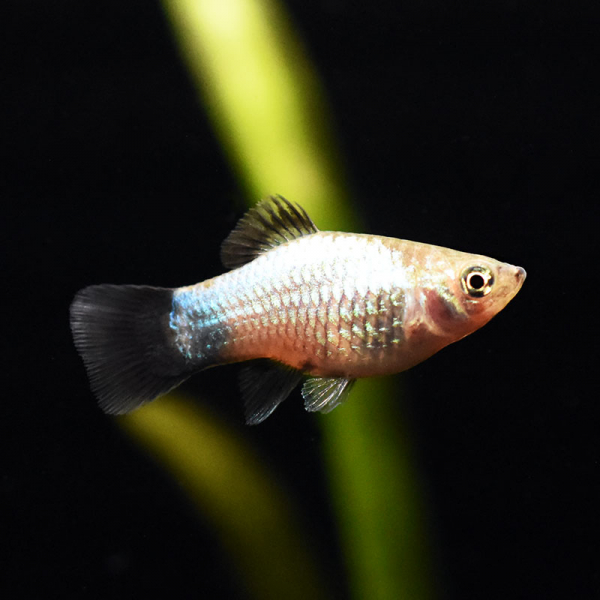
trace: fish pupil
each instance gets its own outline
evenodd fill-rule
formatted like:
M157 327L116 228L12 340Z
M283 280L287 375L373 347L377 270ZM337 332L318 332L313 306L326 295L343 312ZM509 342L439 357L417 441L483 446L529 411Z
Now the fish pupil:
M485 281L482 275L478 274L472 274L469 279L469 286L474 289L477 290L481 290L485 285Z

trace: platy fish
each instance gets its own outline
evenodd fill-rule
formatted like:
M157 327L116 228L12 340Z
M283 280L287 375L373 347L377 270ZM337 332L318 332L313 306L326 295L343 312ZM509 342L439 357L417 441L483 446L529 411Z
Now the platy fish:
M307 411L328 412L345 400L356 378L395 373L411 368L443 348L480 328L507 305L520 289L526 277L524 269L481 256L427 244L373 235L319 231L304 209L280 196L271 196L250 210L222 244L221 257L229 272L198 284L174 289L128 285L95 285L79 290L70 308L70 319L74 343L85 364L92 389L105 413L126 413L176 387L197 371L227 363L250 361L241 369L241 386L248 424L260 423L269 416L303 379L302 393Z

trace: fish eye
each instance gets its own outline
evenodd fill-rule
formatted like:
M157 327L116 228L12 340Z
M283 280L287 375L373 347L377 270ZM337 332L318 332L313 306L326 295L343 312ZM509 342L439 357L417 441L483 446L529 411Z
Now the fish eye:
M465 269L461 276L461 284L464 292L472 297L483 297L491 292L494 282L494 277L492 271L488 268L484 266L472 266Z

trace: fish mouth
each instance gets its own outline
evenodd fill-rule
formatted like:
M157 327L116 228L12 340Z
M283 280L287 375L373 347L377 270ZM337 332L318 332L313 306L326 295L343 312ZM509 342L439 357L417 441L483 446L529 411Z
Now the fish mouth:
M525 269L509 264L504 264L499 270L500 277L499 278L499 287L496 291L496 297L505 297L507 303L519 292L527 276Z
M525 280L527 276L527 274L525 270L521 267L515 267L515 276L518 284L521 285Z
M527 276L526 270L521 267L513 266L514 286L508 286L513 288L510 294L511 298L515 296L520 290Z

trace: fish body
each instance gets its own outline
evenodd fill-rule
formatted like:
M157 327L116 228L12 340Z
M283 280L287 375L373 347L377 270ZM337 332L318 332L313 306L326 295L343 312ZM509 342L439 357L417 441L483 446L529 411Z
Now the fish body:
M241 383L246 402L246 421L256 424L268 416L302 379L308 377L303 387L306 409L328 412L344 400L356 378L400 372L421 362L445 346L475 331L501 310L517 294L525 278L525 270L485 257L412 241L372 235L319 231L302 209L280 197L270 197L249 212L223 244L222 257L225 264L234 270L192 286L171 290L138 286L91 286L78 293L71 308L71 321L75 344L84 359L93 388L103 408L110 413L126 412L172 388L196 371L220 364L251 361L242 371Z

